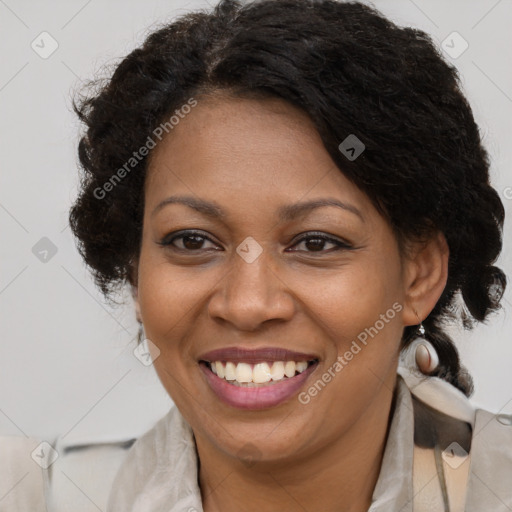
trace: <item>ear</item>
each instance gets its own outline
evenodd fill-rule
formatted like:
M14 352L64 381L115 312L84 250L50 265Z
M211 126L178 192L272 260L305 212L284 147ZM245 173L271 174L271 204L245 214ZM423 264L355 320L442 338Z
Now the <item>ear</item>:
M415 243L405 258L405 295L403 319L406 326L418 324L426 318L434 308L442 294L446 285L448 274L449 248L443 232L438 231L426 241Z

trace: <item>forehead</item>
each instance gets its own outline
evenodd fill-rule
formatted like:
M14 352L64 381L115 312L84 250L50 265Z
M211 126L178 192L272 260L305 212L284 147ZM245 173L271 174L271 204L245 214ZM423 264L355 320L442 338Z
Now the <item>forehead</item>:
M342 174L323 145L322 141L312 122L304 112L283 100L277 99L247 99L223 97L197 99L197 104L162 140L153 151L149 163L146 181L146 196L149 203L160 201L172 193L184 193L188 195L217 195L231 198L242 197L247 201L274 200L289 203L304 198L309 194L337 196L341 199L349 197L360 202L366 201L364 194Z

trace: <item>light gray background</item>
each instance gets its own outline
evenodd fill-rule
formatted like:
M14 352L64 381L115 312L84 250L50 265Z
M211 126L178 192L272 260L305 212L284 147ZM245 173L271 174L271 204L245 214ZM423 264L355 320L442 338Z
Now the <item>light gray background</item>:
M134 356L136 328L132 307L112 309L106 305L83 266L67 223L68 209L77 192L76 148L79 126L70 108L72 93L105 65L112 65L142 41L146 34L163 22L196 7L208 7L207 2L174 0L50 1L0 0L0 37L2 65L0 69L0 217L0 434L29 435L45 439L64 434L67 441L106 440L140 435L173 405L151 367L144 367ZM512 146L510 138L512 131L512 1L378 0L373 4L400 25L414 26L430 33L439 45L455 30L470 44L460 57L451 60L461 72L463 84L491 157L493 181L507 208L504 249L498 264L512 277ZM512 412L512 349L511 286L505 295L503 311L472 332L453 329L463 360L474 376L476 387L474 402L496 412ZM60 45L51 56L44 60L31 47L32 40L42 46L39 35L46 30ZM48 237L58 250L46 263L39 260L31 250L42 237Z

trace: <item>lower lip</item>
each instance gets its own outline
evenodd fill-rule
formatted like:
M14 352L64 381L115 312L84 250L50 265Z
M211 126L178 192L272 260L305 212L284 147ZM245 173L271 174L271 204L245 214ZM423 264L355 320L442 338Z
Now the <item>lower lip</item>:
M317 361L306 368L302 373L290 378L286 378L282 381L265 386L255 387L249 387L237 386L229 383L224 379L219 377L213 373L205 363L200 363L200 367L205 376L211 388L220 399L229 405L240 409L253 410L270 408L278 405L292 397L302 386L318 365Z

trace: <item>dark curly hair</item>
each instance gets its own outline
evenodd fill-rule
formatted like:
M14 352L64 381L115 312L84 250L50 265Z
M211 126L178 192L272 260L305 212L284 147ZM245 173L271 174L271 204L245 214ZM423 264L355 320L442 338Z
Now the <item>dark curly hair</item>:
M79 159L83 170L79 196L70 212L70 224L81 254L106 298L123 284L134 283L134 267L140 248L147 155L138 154L132 171L125 167L137 150L147 144L156 128L190 100L221 90L238 97L278 97L302 109L312 119L330 155L344 175L365 192L378 210L388 219L402 248L407 240L418 240L439 230L445 235L450 250L448 279L443 294L424 323L427 338L439 352L440 364L434 373L470 395L473 389L471 378L460 364L457 350L444 328L446 321L459 318L467 330L499 308L507 277L493 264L501 251L504 210L501 200L489 182L490 163L470 107L461 91L457 69L445 61L429 36L420 30L398 27L373 8L360 3L329 0L265 0L243 4L233 0L222 0L211 12L197 11L183 16L150 34L142 45L123 59L107 83L97 82L74 102L74 108L87 130L79 142ZM337 148L348 134L355 134L366 145L363 155L350 162ZM406 347L417 335L417 325L404 328L401 347ZM123 179L112 181L113 175L124 167Z

